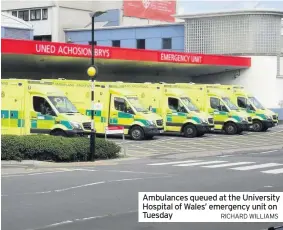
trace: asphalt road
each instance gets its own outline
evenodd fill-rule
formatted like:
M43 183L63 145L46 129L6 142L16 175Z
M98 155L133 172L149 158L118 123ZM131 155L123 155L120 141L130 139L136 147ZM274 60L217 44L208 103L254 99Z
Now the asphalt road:
M207 157L196 159L180 159L176 160L152 158L145 158L129 161L122 161L118 164L92 167L54 169L53 171L24 174L2 174L2 230L33 230L37 229L66 230L176 230L241 230L262 230L274 224L270 223L144 223L138 223L138 192L244 192L248 191L255 192L283 192L283 150L266 152L256 152L248 154Z
M120 146L125 147L128 156L142 157L147 156L157 156L169 154L184 154L188 153L188 148L190 154L195 153L196 155L201 152L208 151L215 151L236 150L239 148L253 148L273 146L283 143L283 124L278 126L270 129L266 132L257 133L253 132L245 132L241 135L234 135L232 136L224 134L219 133L205 134L205 136L197 138L186 138L181 136L173 135L168 135L156 136L153 140L137 141L133 141L128 139L123 142L120 137L111 138L109 139L119 144Z

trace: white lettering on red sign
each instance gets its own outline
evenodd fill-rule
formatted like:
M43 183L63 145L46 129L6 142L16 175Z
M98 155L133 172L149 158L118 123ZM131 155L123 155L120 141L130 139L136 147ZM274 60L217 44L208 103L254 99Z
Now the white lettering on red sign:
M68 56L89 57L92 55L91 48L85 47L76 46L62 45L57 46L53 45L37 44L36 45L36 53L45 54L63 55ZM102 58L110 58L110 50L106 48L95 48L95 57Z
M165 53L161 53L160 58L161 61L171 62L186 63L198 63L198 64L202 63L202 56L198 55L181 54Z
M36 44L36 52L43 53L52 54L56 53L56 47L53 45L46 45Z
M113 127L109 126L111 127L106 127L105 130L106 134L123 134L124 132L124 127L122 126L111 126Z

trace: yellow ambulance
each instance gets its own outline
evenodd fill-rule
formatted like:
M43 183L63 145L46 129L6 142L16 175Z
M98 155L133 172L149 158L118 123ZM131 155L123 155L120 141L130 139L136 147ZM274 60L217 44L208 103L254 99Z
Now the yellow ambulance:
M158 135L164 131L162 118L156 114L144 108L140 102L136 92L128 90L123 87L118 87L114 84L107 82L95 82L95 98L94 96L95 104L95 112L94 119L96 132L101 134L105 133L105 129L109 126L123 126L125 135L129 135L134 140L150 139L154 136ZM89 81L78 80L50 79L44 79L44 81L49 82L63 91L72 102L77 107L80 112L89 116L91 115L91 82Z
M192 99L201 110L210 114L213 115L215 127L215 130L225 131L226 134L231 135L239 134L252 128L252 118L245 111L241 111L237 106L232 103L228 95L226 94L216 86L208 85L195 84L183 83L174 84L176 88L182 88L186 90L188 97Z
M266 131L270 128L275 126L278 125L278 115L270 110L266 108L251 94L247 92L244 88L244 87L236 85L217 85L219 88L224 90L230 97L233 103L237 105L240 108L248 112L252 118L253 122L253 130L257 132Z
M2 134L25 135L36 133L48 134L60 136L86 135L90 133L90 119L86 116L80 114L75 107L64 94L63 92L52 86L41 81L14 79L9 79L5 80L1 80L1 97L2 101L1 108L1 128Z
M186 95L185 91L171 88L170 84L154 83L130 83L116 82L112 85L119 87L122 87L133 90L138 96L145 107L146 107L153 112L156 113L162 117L164 122L164 128L165 132L172 132L179 133L187 137L194 138L192 137L202 136L207 133L214 129L213 117L208 114L200 112L199 110Z

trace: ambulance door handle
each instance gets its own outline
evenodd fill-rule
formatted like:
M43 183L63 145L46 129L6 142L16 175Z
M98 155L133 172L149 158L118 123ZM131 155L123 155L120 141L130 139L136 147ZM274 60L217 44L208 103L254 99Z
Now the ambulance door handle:
M118 113L114 112L113 115L118 115Z
M36 116L32 116L32 119L36 119L37 117Z

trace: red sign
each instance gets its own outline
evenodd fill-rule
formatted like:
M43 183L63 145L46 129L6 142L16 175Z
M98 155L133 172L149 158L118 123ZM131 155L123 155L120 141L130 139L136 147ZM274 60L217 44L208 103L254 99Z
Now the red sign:
M153 50L148 50L124 48L95 46L95 57L103 59L123 60L128 61L151 62L162 62L175 63L194 64L228 66L232 66L251 67L251 58L245 57L214 55L196 54L180 52L164 52ZM1 39L1 54L27 54L55 56L78 57L86 58L91 57L91 45L84 45L61 43L46 42L27 40Z
M64 43L39 42L35 41L13 40L2 40L2 53L6 53L33 54L43 55L62 56L85 57L91 57L92 53L91 50L91 46L87 45L68 44ZM95 57L102 58L111 58L111 49L104 47L95 47Z
M106 134L123 134L124 132L124 127L122 126L107 126L105 129Z
M124 12L124 16L149 19L161 21L174 22L175 20L174 16L172 16L176 14L176 0L124 0L124 6L123 8Z
M159 56L159 61L162 62L166 62L183 63L189 63L202 64L203 62L203 55L197 55L181 53L163 52L161 52Z

